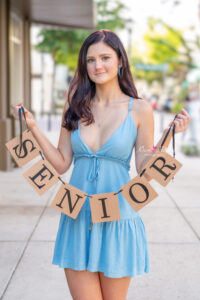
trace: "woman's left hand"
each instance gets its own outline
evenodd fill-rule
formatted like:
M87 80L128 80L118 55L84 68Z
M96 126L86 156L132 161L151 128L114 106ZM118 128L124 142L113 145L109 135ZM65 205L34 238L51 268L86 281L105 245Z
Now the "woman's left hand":
M170 122L168 126L169 126L168 129L172 123L175 124L175 133L182 132L186 130L188 128L189 124L191 118L187 111L186 111L183 107L181 111L178 115L177 113L177 116L174 121ZM172 133L172 131L173 127L172 125L170 132L171 135Z

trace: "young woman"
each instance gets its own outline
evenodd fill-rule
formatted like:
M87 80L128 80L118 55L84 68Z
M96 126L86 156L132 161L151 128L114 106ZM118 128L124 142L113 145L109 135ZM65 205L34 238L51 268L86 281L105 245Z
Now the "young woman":
M84 42L79 53L78 68L69 88L67 101L64 109L58 147L54 147L39 129L31 113L26 110L27 123L47 159L60 174L65 173L69 168L74 157L74 167L69 183L90 195L98 193L115 192L131 179L128 172L133 149L135 148L135 160L137 172L140 173L147 162L153 154L152 150L154 145L154 121L152 108L148 102L138 97L137 91L132 78L126 53L120 40L116 34L108 30L100 30L91 34ZM76 300L125 300L131 277L149 272L149 264L148 249L145 228L139 212L135 212L125 199L118 193L121 220L91 224L91 214L88 196L77 218L73 219L67 215L61 214L60 222L54 251L53 264L63 267L72 297ZM176 126L176 133L187 129L189 121L189 114L183 109L174 122ZM160 145L168 129L166 127L157 146ZM167 139L164 149L168 146L171 139ZM16 119L18 110L20 103L15 108ZM152 179L143 173L147 180Z

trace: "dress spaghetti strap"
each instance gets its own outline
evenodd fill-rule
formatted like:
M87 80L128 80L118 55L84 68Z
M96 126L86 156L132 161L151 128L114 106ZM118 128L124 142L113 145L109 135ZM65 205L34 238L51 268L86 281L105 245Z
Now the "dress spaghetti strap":
M130 97L129 102L129 106L128 111L130 112L132 108L133 97Z

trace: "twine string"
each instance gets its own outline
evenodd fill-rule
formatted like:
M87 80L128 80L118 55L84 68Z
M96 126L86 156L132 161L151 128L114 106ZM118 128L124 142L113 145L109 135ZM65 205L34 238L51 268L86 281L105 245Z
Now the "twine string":
M171 128L172 128L172 139L173 155L174 159L175 157L175 124L173 124L173 122L172 123L169 128L159 148L160 152L162 150L163 146L164 145L167 138L170 132ZM146 169L144 168L141 172L139 176L141 177L144 173ZM176 114L173 121L176 119L178 115ZM173 176L172 181L174 178ZM172 124L173 125L173 129L172 126Z
M20 143L19 154L21 154L22 146L22 114L23 114L27 129L29 130L29 128L27 122L25 113L24 108L25 107L21 106L18 111L19 118L20 128Z

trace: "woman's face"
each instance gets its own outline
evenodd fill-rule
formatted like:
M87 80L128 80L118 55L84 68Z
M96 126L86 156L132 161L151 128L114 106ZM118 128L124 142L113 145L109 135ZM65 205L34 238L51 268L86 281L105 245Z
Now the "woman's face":
M117 77L119 64L119 60L116 52L110 47L106 44L102 42L97 42L99 43L92 44L88 49L86 57L86 62L88 75L91 80L92 81L97 84L103 84Z

